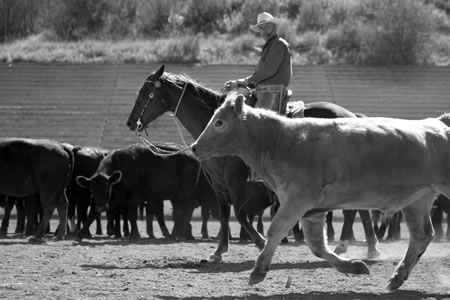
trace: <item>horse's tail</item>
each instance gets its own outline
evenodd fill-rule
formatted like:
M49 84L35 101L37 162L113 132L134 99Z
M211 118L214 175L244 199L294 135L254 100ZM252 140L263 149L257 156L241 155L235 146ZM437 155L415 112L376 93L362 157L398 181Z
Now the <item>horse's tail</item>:
M441 122L442 122L449 127L450 127L450 113L446 113L442 115L438 118Z

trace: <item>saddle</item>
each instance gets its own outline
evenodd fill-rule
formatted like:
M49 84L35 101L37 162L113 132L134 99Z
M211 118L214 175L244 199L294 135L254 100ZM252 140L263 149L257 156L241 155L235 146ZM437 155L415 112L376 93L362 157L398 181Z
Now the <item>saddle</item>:
M293 102L288 102L286 110L286 117L291 118L304 118L304 112L305 106L303 101L291 101Z
M288 102L293 95L293 91L287 88L287 93L284 100L287 104L286 112L286 116L290 118L297 117L304 117L303 111L304 109L304 105L303 101ZM246 98L246 104L254 107L257 100L256 89L245 86L239 86L236 90L238 93L244 95Z

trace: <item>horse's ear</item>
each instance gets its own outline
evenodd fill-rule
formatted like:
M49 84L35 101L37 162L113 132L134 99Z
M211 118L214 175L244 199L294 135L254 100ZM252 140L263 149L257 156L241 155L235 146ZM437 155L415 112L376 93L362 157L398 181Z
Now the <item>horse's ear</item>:
M163 65L158 69L160 70L156 71L155 76L156 78L160 78L163 73L164 73L165 65Z
M238 116L239 119L244 119L244 111L245 97L241 94L239 94L235 100L235 104L234 107L235 111Z

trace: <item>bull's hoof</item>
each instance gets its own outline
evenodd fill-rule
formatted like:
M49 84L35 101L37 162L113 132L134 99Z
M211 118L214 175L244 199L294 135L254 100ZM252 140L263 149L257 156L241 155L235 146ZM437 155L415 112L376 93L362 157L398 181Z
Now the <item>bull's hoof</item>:
M139 242L141 239L140 235L131 235L129 238L130 242Z
M33 236L29 238L28 242L34 244L40 244L44 243L44 239L43 241L42 237L39 237Z
M372 250L369 250L367 255L367 259L372 260L378 258L380 256L380 252L376 249Z
M65 236L59 236L59 235L55 237L54 240L55 241L63 241L65 238Z
M357 260L351 260L350 262L352 266L351 271L351 273L356 274L370 274L370 272L367 266L363 261Z
M389 283L386 288L388 289L386 290L392 291L396 290L403 284L404 280L401 279L397 276L393 276L389 281Z
M264 249L266 242L264 239L256 242L255 243L256 247L261 251Z
M253 271L250 275L250 276L248 284L250 285L254 285L260 283L260 282L264 281L265 277L266 277L267 273L261 273Z
M213 253L215 254L211 254L208 261L211 262L222 262L222 256L219 254Z

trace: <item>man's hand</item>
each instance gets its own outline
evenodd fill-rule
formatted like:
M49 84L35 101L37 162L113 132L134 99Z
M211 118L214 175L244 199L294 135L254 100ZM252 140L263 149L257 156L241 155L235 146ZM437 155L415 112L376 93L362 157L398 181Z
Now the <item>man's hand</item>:
M244 79L230 80L226 82L225 81L224 87L226 91L234 90L240 87L245 87L245 89L248 85L248 82L246 78L242 78Z
M238 80L230 80L226 82L225 81L224 88L226 91L230 91L236 89L238 86Z

